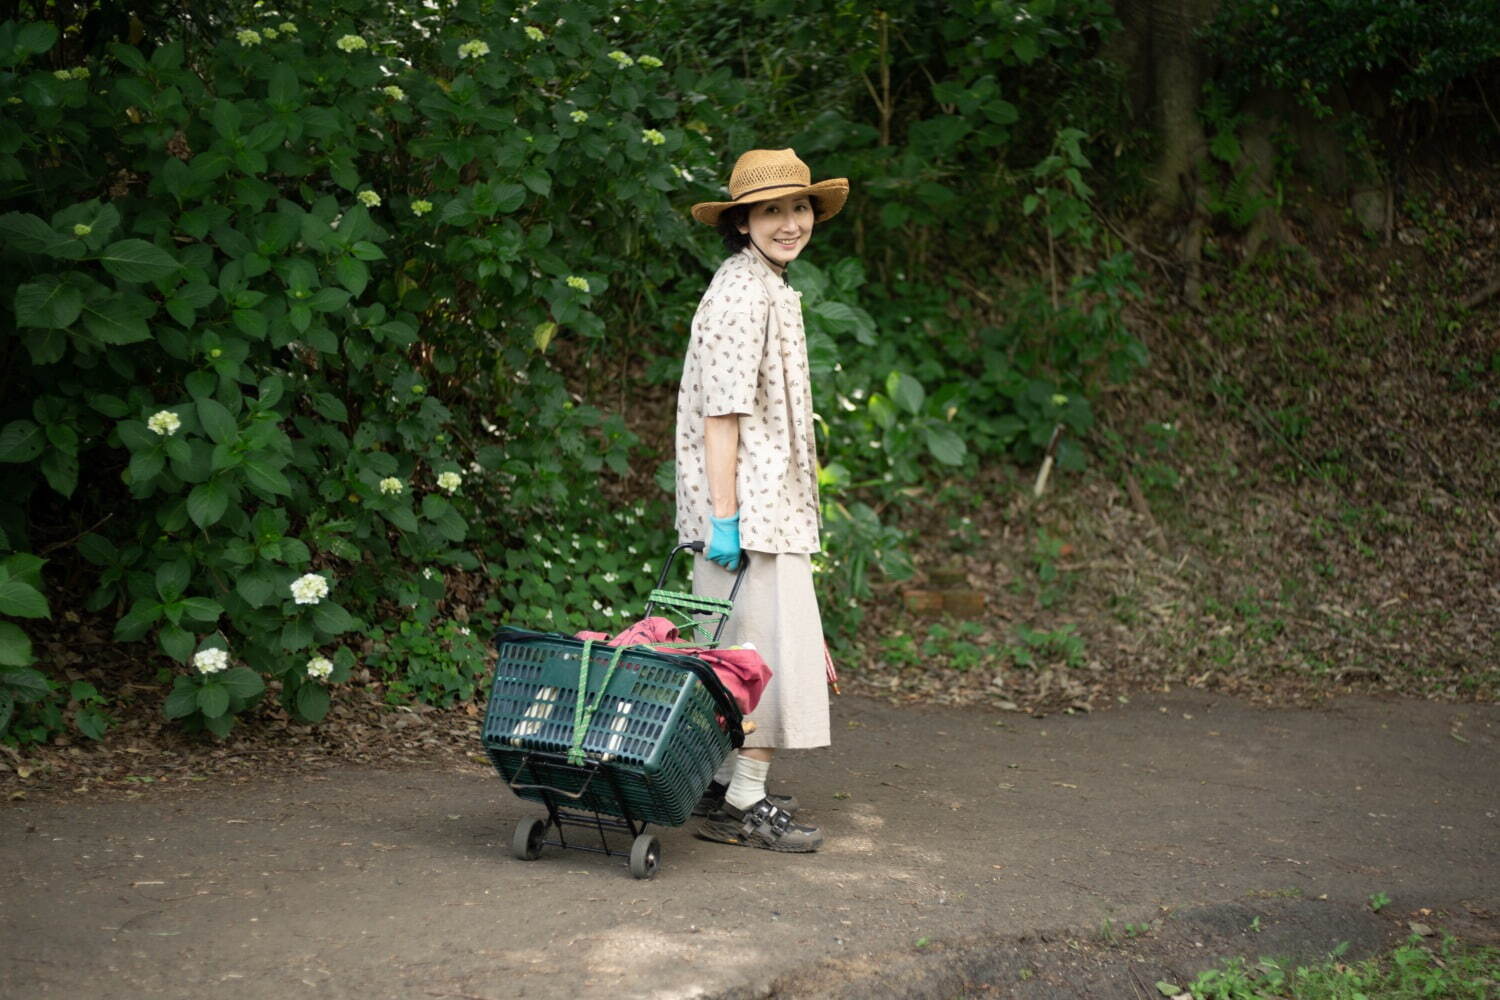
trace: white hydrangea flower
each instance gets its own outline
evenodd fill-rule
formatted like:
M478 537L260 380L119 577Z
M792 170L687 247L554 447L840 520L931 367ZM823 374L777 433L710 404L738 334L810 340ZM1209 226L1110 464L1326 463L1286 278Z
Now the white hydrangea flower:
M433 570L429 567L425 567L422 572L424 579L432 580L433 576Z
M1059 393L1051 395L1051 402L1056 406L1064 406L1068 401L1068 395Z
M541 42L545 40L546 36L542 31L534 26L526 26L524 30L525 35L534 42Z
M172 436L181 426L181 419L174 411L162 410L152 415L147 421L147 425L150 430L160 436Z
M395 101L402 102L406 100L406 95L404 91L401 87L394 85L389 85L382 88L382 93Z
M648 575L654 572L650 563L642 563L642 573Z
M589 120L588 112L579 109L571 111L569 117L575 123L581 124Z
M347 34L338 38L335 43L336 47L347 53L368 49L368 42L360 36L351 34Z
M605 574L603 578L605 583L614 583L617 578L616 574L610 572Z
M665 141L665 137L659 130L653 129L646 129L642 131L641 140L644 143L656 146L662 145Z
M320 680L326 679L331 675L334 665L328 658L321 656L315 656L306 662L306 671L309 678Z
M262 40L260 33L252 29L241 29L236 32L236 38L242 47L251 47L260 44Z
M459 632L462 636L467 636L471 635L471 630L467 627L460 627Z
M293 34L297 33L298 29L296 24L290 21L286 21L278 25L278 29L283 33Z
M489 54L490 49L486 42L476 39L460 45L458 49L458 55L460 59L475 58L481 58Z
M211 648L198 651L194 657L194 666L201 674L210 675L225 671L228 667L228 654L226 650L217 648Z
M545 569L552 569L553 563L549 560L544 559L542 564Z
M330 590L328 580L320 574L308 573L294 580L290 585L290 590L295 602L300 605L308 605L317 604L323 598L328 596Z
M72 230L75 236L79 238L92 234L92 226L82 223L78 223L73 226Z
M364 190L357 193L356 197L358 201L367 207L376 207L381 205L381 198L377 193L371 190Z
M629 554L633 555L638 554L638 549L634 546L628 546L628 550Z
M598 611L602 610L603 606L599 600L595 599L592 603L594 610Z
M438 487L451 494L455 492L462 484L462 478L459 473L452 471L445 471L437 476L436 482Z
M658 58L649 54L639 57L637 60L641 66L648 68L660 68L664 63Z
M70 70L64 69L58 69L60 70L55 70L53 74L56 79L65 81L72 79L72 74Z
M586 293L590 292L590 285L586 278L574 275L570 275L565 279L565 283L571 288Z
M413 214L419 217L431 211L433 206L430 201L423 199L419 199L411 202L411 210Z
M379 481L378 488L381 493L387 495L395 495L403 492L404 486L401 480L395 477L387 477Z
M607 607L603 609L603 613L605 617L613 617L615 614L615 610L611 607Z
M608 58L616 62L619 68L623 69L633 65L634 61L629 55L619 49L608 53Z

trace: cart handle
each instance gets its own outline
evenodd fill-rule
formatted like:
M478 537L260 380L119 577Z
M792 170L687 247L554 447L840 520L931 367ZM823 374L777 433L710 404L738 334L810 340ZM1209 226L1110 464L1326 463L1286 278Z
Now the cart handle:
M653 591L660 591L664 589L678 554L684 550L689 550L699 554L703 553L706 546L702 540L691 541L675 546L665 561ZM733 585L727 600L730 611L741 587L750 561L742 554ZM728 616L728 609L716 626L712 642L718 643ZM648 601L643 613L649 617L656 602Z

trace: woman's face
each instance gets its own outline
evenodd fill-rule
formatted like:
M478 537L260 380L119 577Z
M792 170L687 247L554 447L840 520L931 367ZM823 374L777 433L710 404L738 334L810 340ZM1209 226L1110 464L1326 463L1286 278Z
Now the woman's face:
M749 235L754 244L782 269L797 257L808 242L814 226L814 211L810 200L805 196L795 196L757 203L751 206L746 224L739 225L740 231Z

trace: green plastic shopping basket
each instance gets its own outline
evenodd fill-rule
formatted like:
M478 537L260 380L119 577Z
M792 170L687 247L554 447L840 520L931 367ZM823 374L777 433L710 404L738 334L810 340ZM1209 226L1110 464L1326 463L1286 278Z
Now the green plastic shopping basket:
M547 806L548 820L524 819L515 832L512 846L518 858L535 859L544 843L611 854L605 830L627 830L637 839L631 851L631 872L640 878L654 875L661 855L657 839L642 832L647 823L676 827L684 823L728 753L743 743L741 712L710 666L692 656L639 647L613 647L560 634L505 627L496 635L497 659L481 742L493 765L517 795ZM682 549L702 550L702 542L678 546L666 562L645 610L673 613L684 635L710 629L716 642L743 577L743 566L728 601L663 590L673 560ZM567 842L561 829L566 825L598 829L603 849ZM557 830L556 841L545 840L551 827Z

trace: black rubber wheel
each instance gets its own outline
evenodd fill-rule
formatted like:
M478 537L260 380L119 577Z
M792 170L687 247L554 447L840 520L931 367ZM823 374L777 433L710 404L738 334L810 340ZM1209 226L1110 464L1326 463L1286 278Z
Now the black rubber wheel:
M547 824L542 820L532 817L521 819L516 827L512 839L512 852L517 859L527 861L536 860L541 854Z
M661 853L659 840L654 835L643 833L636 837L632 846L629 865L631 874L638 879L652 879L659 869Z

